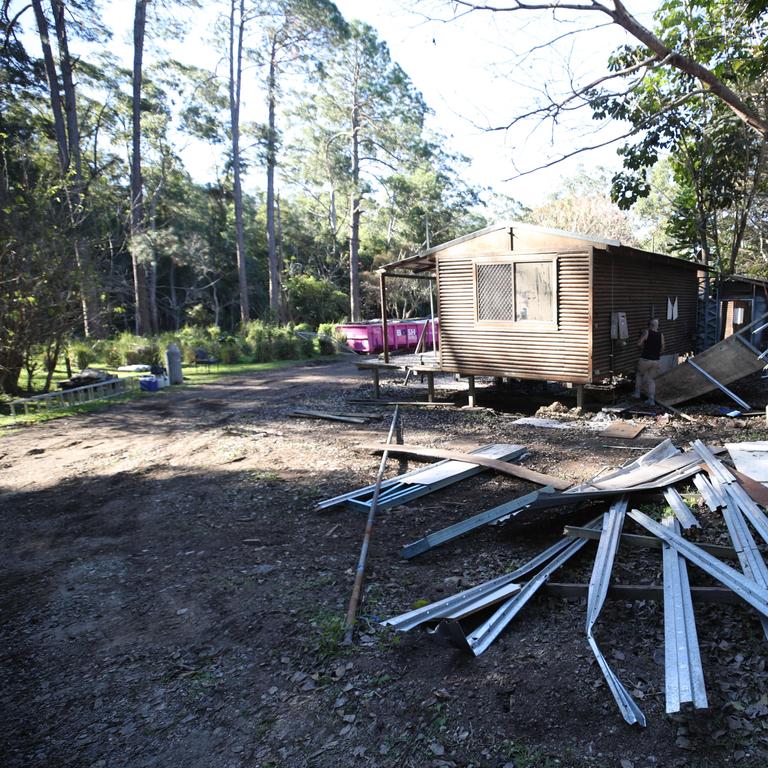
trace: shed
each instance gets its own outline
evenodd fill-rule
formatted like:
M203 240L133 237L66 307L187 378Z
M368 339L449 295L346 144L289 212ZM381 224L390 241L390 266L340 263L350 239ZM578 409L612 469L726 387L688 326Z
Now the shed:
M768 312L768 281L742 275L731 275L722 278L719 285L720 307L720 338L726 338L742 329L754 320L763 316ZM751 340L755 346L765 348L768 344L768 330L764 327L753 333Z
M440 369L468 376L480 375L584 384L597 383L617 374L633 374L639 354L636 340L651 318L656 317L665 336L667 353L675 357L694 349L700 264L626 246L615 240L602 239L521 223L505 223L491 226L424 251L408 259L386 265L380 272L383 307L386 295L386 280L392 277L432 277L436 280L440 334Z

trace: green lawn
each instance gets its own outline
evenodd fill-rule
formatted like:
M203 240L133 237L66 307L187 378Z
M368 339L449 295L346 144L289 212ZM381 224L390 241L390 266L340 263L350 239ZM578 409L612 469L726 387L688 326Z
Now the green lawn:
M298 365L311 361L332 361L339 356L323 356L297 360L282 360L263 363L240 363L212 365L208 369L203 366L186 365L183 367L184 387L202 385L214 382L226 377L271 370ZM164 389L154 393L138 391L126 396L94 401L66 407L55 407L35 413L13 417L0 415L0 434L12 427L19 427L65 417L80 413L101 411L109 408L115 403L149 397L167 396L171 389L178 390L178 386L170 389ZM56 382L67 378L66 370L57 369L53 379L53 392ZM42 390L46 378L43 374L33 380L35 386ZM95 363L88 367L94 369L107 369L105 364ZM137 376L133 373L116 372L119 377Z

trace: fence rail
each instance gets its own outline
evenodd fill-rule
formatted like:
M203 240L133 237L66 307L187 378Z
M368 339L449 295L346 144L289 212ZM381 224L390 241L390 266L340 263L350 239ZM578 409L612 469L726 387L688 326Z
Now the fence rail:
M45 409L70 407L82 403L122 396L137 388L138 384L138 379L134 377L125 377L95 383L34 396L12 400L10 404L11 416L15 418L19 407L23 407L24 415L28 415L31 406L38 413L43 405Z

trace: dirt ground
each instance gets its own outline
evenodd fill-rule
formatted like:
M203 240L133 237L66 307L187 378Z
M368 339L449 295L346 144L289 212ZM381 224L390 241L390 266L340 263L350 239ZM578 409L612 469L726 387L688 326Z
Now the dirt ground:
M0 438L1 585L0 688L3 705L0 763L3 767L162 768L473 766L616 766L625 767L768 765L768 681L764 638L754 612L741 606L699 605L696 610L710 709L671 717L664 714L663 613L660 603L607 601L596 631L601 648L648 718L646 729L624 724L585 640L585 601L536 597L486 653L476 658L437 644L421 631L398 635L377 622L519 566L559 537L564 523L591 519L600 509L544 514L520 524L486 528L407 562L397 555L402 544L536 488L529 483L488 471L406 505L381 511L374 534L358 631L351 647L338 646L365 524L364 514L344 506L317 512L315 502L373 483L380 459L359 449L362 443L385 440L392 408L349 402L373 396L370 380L347 360L327 365L307 365L154 395L97 412L12 431ZM528 448L527 467L577 481L629 460L668 436L681 447L694 437L716 442L766 439L765 419L716 417L721 400L693 407L694 424L677 417L640 417L646 428L634 441L607 439L589 427L590 412L560 430L512 423L554 397L545 394L523 398L482 390L478 403L506 404L506 409L405 408L402 422L406 443L464 449L503 441ZM620 548L613 577L617 582L661 584L660 552ZM363 426L291 417L292 407L380 412L380 421ZM589 544L557 576L557 581L588 582L595 549ZM424 389L386 380L384 398L423 399ZM725 543L723 526L710 518L700 538ZM447 379L437 395L463 402ZM692 567L692 583L711 583ZM392 458L387 477L403 470ZM764 407L761 387L749 394Z

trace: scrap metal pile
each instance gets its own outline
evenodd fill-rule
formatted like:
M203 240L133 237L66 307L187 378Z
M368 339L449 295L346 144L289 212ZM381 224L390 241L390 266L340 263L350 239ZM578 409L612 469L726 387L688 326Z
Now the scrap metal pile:
M384 625L404 632L423 626L437 639L477 656L485 651L539 590L560 586L552 594L587 596L585 635L623 717L628 723L645 725L646 719L638 704L608 664L592 633L610 589L628 595L658 592L664 603L664 641L666 712L677 713L686 702L699 709L708 705L691 595L723 602L745 602L759 613L765 634L768 638L768 570L753 534L753 530L768 545L768 521L763 508L768 502L768 489L756 479L765 480L768 443L728 445L733 462L754 477L727 465L717 456L726 449L713 450L697 439L683 452L667 440L623 468L560 492L547 486L426 536L402 548L401 555L409 559L483 526L538 511L605 501L609 508L584 527L566 526L564 536L516 570L443 599L384 621ZM468 463L472 453L462 461L443 461L384 482L378 505L399 505L482 470ZM663 587L626 585L616 588L609 583L619 545L662 548ZM722 515L733 547L696 543L685 538L684 531L701 525L675 486L689 480L712 513ZM551 576L592 541L599 540L589 585L551 585ZM672 513L659 521L630 506L630 502L650 493L662 494ZM516 461L526 452L521 446L497 445L478 449L474 454L504 461ZM372 500L373 486L320 503L321 509L345 502L368 509ZM725 587L690 587L688 562L701 569ZM626 516L646 530L649 536L622 533ZM746 456L753 460L749 466L738 463ZM741 571L723 561L737 560Z

